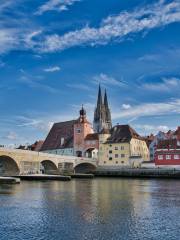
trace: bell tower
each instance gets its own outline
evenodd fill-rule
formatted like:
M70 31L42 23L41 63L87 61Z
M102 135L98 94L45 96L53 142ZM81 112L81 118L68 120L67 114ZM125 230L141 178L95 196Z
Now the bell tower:
M79 110L80 115L77 121L74 125L74 151L75 155L79 157L83 157L84 156L85 142L85 138L88 134L93 133L93 130L91 125L88 121L86 117L86 111L82 105L82 107L80 111Z

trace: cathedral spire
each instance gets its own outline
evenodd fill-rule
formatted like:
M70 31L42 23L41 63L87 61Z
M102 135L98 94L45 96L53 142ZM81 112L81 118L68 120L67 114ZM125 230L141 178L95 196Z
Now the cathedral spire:
M108 101L106 89L105 88L104 100L104 104L107 110L109 108L108 103Z
M97 102L97 107L100 106L102 106L102 100L101 87L99 83L98 99Z
M97 105L95 109L94 116L93 127L95 132L99 133L103 130L101 129L111 129L112 125L111 120L111 115L110 110L108 104L108 100L106 90L105 91L104 98L102 101L101 86L99 85L98 97L97 101Z

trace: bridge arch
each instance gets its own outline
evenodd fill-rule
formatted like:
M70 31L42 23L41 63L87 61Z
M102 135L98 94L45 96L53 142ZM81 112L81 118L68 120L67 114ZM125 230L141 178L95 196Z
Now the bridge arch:
M0 176L15 176L20 174L20 169L17 162L12 158L6 155L1 155L0 158Z
M87 162L85 162L77 164L74 168L75 173L91 173L95 171L97 167L96 166L95 164Z
M84 152L84 156L88 158L97 158L98 153L98 149L94 147L91 147L87 148Z
M58 168L54 162L50 160L45 160L41 161L41 169L42 173L46 174L50 174L55 175L59 174L59 172Z

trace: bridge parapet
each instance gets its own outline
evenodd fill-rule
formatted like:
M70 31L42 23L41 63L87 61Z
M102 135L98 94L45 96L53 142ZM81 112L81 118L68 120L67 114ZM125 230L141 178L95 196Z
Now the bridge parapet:
M20 174L39 172L41 172L41 168L42 164L49 169L49 171L57 172L70 166L71 166L71 169L75 169L78 165L83 164L89 164L95 167L97 167L97 159L86 158L82 157L70 156L51 154L39 152L36 152L25 150L14 149L0 148L0 169L2 164L2 166L4 166L8 167L7 164L7 159L10 159L15 162L15 163L19 169ZM0 170L0 176L1 174L1 168Z

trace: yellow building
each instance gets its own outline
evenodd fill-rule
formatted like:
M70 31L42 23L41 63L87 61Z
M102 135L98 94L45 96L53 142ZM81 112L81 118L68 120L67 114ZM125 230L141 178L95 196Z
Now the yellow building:
M102 131L102 132L99 136L99 166L127 166L136 167L140 166L143 161L149 161L149 150L145 141L138 133L128 125L118 125L114 127L113 127L111 131L112 132L106 131Z

